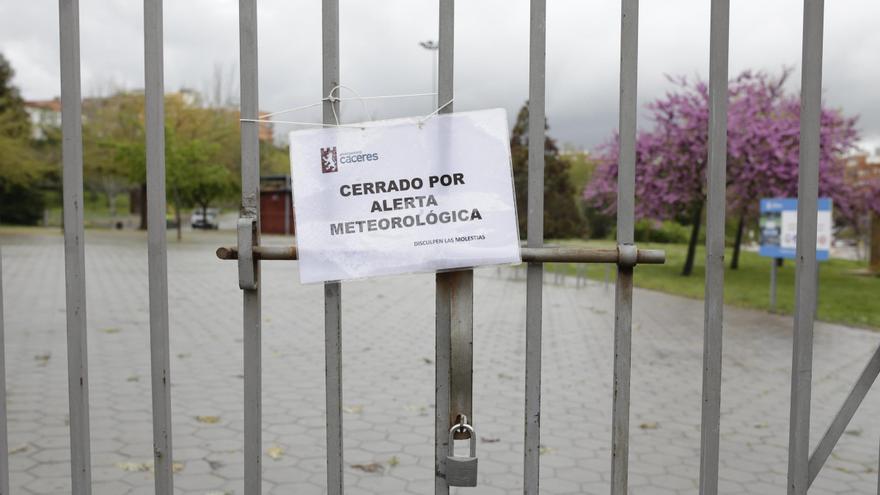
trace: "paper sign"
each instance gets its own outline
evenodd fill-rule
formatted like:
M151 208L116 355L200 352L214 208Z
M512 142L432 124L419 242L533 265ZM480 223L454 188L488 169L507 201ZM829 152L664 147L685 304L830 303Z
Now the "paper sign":
M289 134L300 279L306 283L521 262L506 113L503 109L437 115L421 123L415 118L372 122L346 127L294 131Z

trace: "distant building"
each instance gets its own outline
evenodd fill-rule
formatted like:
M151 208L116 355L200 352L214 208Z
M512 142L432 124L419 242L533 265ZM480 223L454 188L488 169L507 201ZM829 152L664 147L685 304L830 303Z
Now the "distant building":
M846 181L851 184L860 184L875 179L880 179L880 149L876 149L874 153L860 152L852 155L844 159Z
M29 101L25 102L25 108L29 116L32 127L32 138L37 140L45 138L44 127L60 127L61 123L61 105L60 98L56 98L49 100Z
M291 179L289 175L277 175L275 176L264 176L260 178L260 211L261 229L262 233L291 235L295 233L294 214L292 200Z

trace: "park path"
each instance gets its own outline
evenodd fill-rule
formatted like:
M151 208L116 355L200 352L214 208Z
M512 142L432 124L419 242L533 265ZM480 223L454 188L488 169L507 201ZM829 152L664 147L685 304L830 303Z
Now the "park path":
M412 275L343 284L345 454L348 494L433 493L433 276ZM217 245L234 243L230 234L194 233L182 244L171 241L168 252L172 358L172 405L177 494L242 494L242 397L241 300L234 263L219 261L212 254ZM146 241L141 234L86 232L93 482L96 494L152 494L151 443ZM70 493L62 237L55 232L1 232L6 322L12 494ZM607 494L610 469L612 290L592 281L585 288L549 275L545 286L541 487L544 494ZM697 494L703 302L636 289L633 337L631 490L632 494ZM263 263L264 492L275 494L320 494L325 481L322 287L298 283L295 262ZM766 494L785 493L791 330L790 318L728 307L725 318L720 489L723 494ZM479 494L521 493L523 416L525 284L517 268L478 269L475 279L475 422L479 437L480 487L459 492ZM812 437L814 445L880 339L874 332L819 323L816 327ZM871 391L810 493L814 494L874 494L877 484L880 395Z

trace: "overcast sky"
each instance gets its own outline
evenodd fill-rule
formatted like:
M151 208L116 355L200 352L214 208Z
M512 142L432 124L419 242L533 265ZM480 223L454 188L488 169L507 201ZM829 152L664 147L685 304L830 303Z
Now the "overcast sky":
M617 126L620 0L548 0L548 112L551 134L562 143L590 149L605 140ZM341 0L341 80L364 96L432 92L432 54L418 46L418 41L437 38L437 0ZM456 110L506 107L511 120L528 95L529 0L469 0L456 3ZM824 86L825 104L860 116L860 129L866 145L880 146L880 4L876 0L826 1ZM259 0L260 100L263 110L274 111L315 102L321 95L320 0ZM205 91L212 87L216 67L221 67L235 84L229 89L234 95L238 86L238 2L233 0L174 0L165 2L165 79L168 92L184 87ZM670 89L665 74L708 77L709 0L646 0L641 2L639 73L640 115L645 116L644 104ZM83 93L105 94L114 88L143 88L142 2L131 0L80 0ZM790 89L797 91L800 79L802 0L737 0L732 2L730 70L731 76L745 69L779 71L784 65L796 68ZM28 99L49 99L59 94L58 3L50 0L7 1L0 3L0 50L10 59L17 73L15 81ZM358 102L343 105L343 120L350 121L429 113L433 102L428 98L368 103L369 117ZM285 118L312 121L321 118L317 111L305 112Z

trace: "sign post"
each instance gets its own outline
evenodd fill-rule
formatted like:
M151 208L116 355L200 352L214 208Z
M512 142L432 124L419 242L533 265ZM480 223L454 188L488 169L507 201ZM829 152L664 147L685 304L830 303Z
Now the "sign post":
M797 199L789 198L766 198L760 200L760 255L772 258L770 277L770 310L775 312L777 299L776 294L778 273L778 269L783 259L795 259L796 253L797 218ZM819 198L818 202L817 233L817 261L825 261L829 259L831 243L833 239L832 202L831 198ZM817 264L816 279L816 286L818 292L818 266Z

